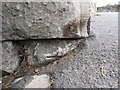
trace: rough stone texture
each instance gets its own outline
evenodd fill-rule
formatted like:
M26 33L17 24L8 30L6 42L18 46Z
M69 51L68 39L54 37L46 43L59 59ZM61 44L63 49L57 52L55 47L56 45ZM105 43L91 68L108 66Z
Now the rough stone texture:
M3 0L2 5L2 33L0 33L0 36L2 36L2 40L8 40L5 42L3 42L3 52L1 53L2 57L2 65L0 65L1 69L8 72L13 72L20 62L20 60L27 60L29 65L47 63L55 60L58 59L63 56L68 52L74 49L78 44L77 40L44 40L40 41L39 39L62 38L74 38L87 37L88 35L88 31L90 24L90 18L93 17L95 9L95 3L92 2L88 0L84 1L85 0L81 0L81 2L76 2L72 0L65 2L64 2L60 0L52 0L55 2L48 2L48 0L45 1L47 2L6 2ZM16 44L11 42L13 40L17 40L13 42L21 41L22 46ZM22 43L21 39L25 40L23 42L25 43ZM38 40L33 40L33 39L37 39Z
M89 0L86 2L82 0L81 1L83 2L68 1L70 2L2 2L2 39L5 40L11 40L30 39L34 39L59 38L71 38L86 37L88 36L87 29L87 23L89 19L90 18L94 15L95 9L95 3L91 2L89 2Z
M92 21L91 30L95 33L96 37L89 38L84 41L86 42L81 43L72 53L65 57L60 60L57 63L54 67L43 72L44 73L50 73L54 79L53 88L118 88L119 78L119 73L118 75L119 69L119 62L120 58L118 58L118 51L120 51L118 48L119 47L120 47L118 39L118 36L120 41L120 38L118 34L120 27L120 25L118 28L118 13L97 13L101 15L100 16L96 16ZM101 69L102 67L102 71Z
M0 63L0 69L4 70L2 71L13 72L15 69L19 64L20 59L18 53L18 52L20 48L19 46L14 43L10 41L8 42L2 42L2 55L1 53L2 57L2 66Z
M27 43L23 42L25 43L24 49L25 47L28 62L30 65L39 64L45 64L49 62L51 62L62 57L67 53L75 48L78 44L79 42L80 44L80 39L79 41L77 40L43 40L39 41L27 41Z
M1 70L6 71L10 73L14 71L21 63L24 60L26 60L28 65L32 65L47 64L54 61L59 59L64 56L70 51L74 49L78 44L79 42L80 44L80 40L35 40L37 41L33 40L30 40L26 41L20 41L16 43L10 42L12 41L8 42L8 41L2 43L2 64L0 65L0 69L3 69Z
M16 79L13 83L13 88L49 88L50 84L50 77L48 75L44 74L44 75L33 76L29 77L23 77Z
M68 53L68 52L72 50L77 46L80 41L79 42L76 40L37 40L39 41L29 40L31 41L27 40L29 41L20 41L21 45L16 44L11 42L12 41L8 42L3 42L2 45L2 65L0 65L0 68L5 71L9 72L13 72L18 66L20 64L21 60L25 59L28 60L28 64L30 65L39 64L46 64L53 61L58 59L62 57ZM24 50L22 50L22 45L24 46Z

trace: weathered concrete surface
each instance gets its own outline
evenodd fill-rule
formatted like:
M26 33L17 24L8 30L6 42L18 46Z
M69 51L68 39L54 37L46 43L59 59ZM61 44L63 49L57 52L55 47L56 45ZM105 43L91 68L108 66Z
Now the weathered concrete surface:
M86 37L88 36L87 27L87 23L90 17L91 18L93 16L96 8L95 7L95 3L89 2L89 0L86 2L82 0L82 2L74 2L76 1L70 2L72 1L66 2L24 2L2 2L2 39L5 40L11 40L30 39L34 39L59 38L73 38Z
M20 49L20 47L14 43L10 41L9 42L1 42L0 45L2 43L2 53L1 54L2 56L1 61L2 59L2 64L0 64L0 69L4 71L11 72L13 72L18 66L20 61L19 52L18 52Z
M3 43L3 52L1 53L2 57L2 70L4 70L8 72L13 72L20 62L21 59L21 61L25 60L28 61L29 66L30 65L47 63L55 60L60 58L70 51L74 49L78 44L77 40L44 40L40 41L39 39L61 38L74 38L87 37L88 35L89 28L90 18L94 16L95 7L95 3L89 2L85 2L81 0L81 2L77 2L70 0L72 1L62 2L63 1L55 2L6 2L2 2L2 33L0 33L1 36L3 41L5 40L9 40L10 42L7 41ZM20 43L21 41L22 46L18 45L15 44L10 41L15 40L17 40L13 42L17 42L22 39L24 39L23 44L21 40ZM38 40L33 40L33 39L37 39Z
M54 79L53 88L118 88L118 69L119 71L118 64L118 13L100 13L99 12L100 16L96 16L92 21L92 25L91 28L94 33L95 33L96 37L86 39L86 41L80 44L72 53L60 60L60 62L57 62L56 66L51 69L49 69L46 71L43 72L46 73L50 73Z
M53 63L54 64L47 65L48 67L47 69L44 65L44 67L36 67L37 69L30 67L32 68L27 69L27 70L29 74L25 74L29 76L31 71L31 75L35 74L39 75L40 74L50 74L54 80L53 87L54 88L117 88L118 86L118 17L118 13L98 13L101 15L96 17L92 20L92 24L91 28L95 33L96 37L93 37L86 39L86 41L82 43L80 41L80 45L73 51L66 56L59 60ZM5 81L7 81L8 82L6 78Z
M28 55L27 58L29 65L40 64L45 64L56 60L59 59L64 56L70 51L74 49L78 44L79 42L80 44L80 40L42 40L34 41L30 40L32 41L23 42L21 43L25 43L24 46L24 47L26 51L26 55Z
M44 74L45 75L39 75L28 77L23 77L16 79L13 83L12 89L13 88L28 88L26 89L31 88L49 88L51 83L50 78L48 75Z
M10 41L2 42L2 64L0 64L0 69L4 71L6 71L10 73L11 73L20 65L21 65L22 62L26 62L26 65L32 65L47 64L54 61L59 59L64 56L70 51L74 49L82 40L81 41L79 40L35 40L37 41L33 40L26 40L28 41L24 40L26 41L12 42Z
M4 71L6 71L10 73L11 73L20 65L21 65L22 62L26 62L26 65L32 65L47 64L54 61L59 59L64 56L70 51L74 49L78 44L79 42L80 44L80 40L35 40L37 41L33 40L26 40L28 41L24 40L26 41L20 41L15 43L14 41L14 43L10 41L9 42L7 41L2 43L2 64L0 65L0 69Z

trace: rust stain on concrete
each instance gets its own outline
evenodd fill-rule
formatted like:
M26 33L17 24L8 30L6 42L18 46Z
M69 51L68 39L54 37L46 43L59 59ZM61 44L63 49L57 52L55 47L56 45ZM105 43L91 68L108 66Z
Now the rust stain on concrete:
M77 32L77 26L79 22L72 22L68 24L63 27L63 36L67 38L74 37L74 36Z
M87 21L89 20L82 20L78 21L77 22L75 21L68 24L64 26L63 31L63 37L68 38L74 38L82 36L80 35L83 31L81 30L84 30L84 27L87 27Z

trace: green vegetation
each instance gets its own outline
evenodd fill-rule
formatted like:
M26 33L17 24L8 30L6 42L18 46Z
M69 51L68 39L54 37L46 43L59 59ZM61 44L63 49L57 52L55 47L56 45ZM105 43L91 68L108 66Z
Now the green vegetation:
M112 4L108 4L105 6L114 6Z
M107 4L107 5L101 7L105 7L116 6L120 4L113 4L115 5L111 4Z
M116 6L120 4L113 4L115 5L111 4L107 4L106 6L101 6L103 7L105 7Z
M101 14L95 14L95 16L101 16Z

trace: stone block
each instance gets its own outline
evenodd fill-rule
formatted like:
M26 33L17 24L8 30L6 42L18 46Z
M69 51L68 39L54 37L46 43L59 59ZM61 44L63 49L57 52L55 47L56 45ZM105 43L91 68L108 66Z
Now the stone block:
M60 38L75 38L86 37L88 36L87 27L90 24L86 24L88 23L90 18L93 17L96 8L95 7L95 3L90 1L90 0L85 1L81 0L78 2L72 0L68 1L68 0L66 2L59 0L54 0L54 2L50 2L47 0L45 1L47 2L6 2L2 2L2 39L5 40L15 40L34 39L41 39Z

